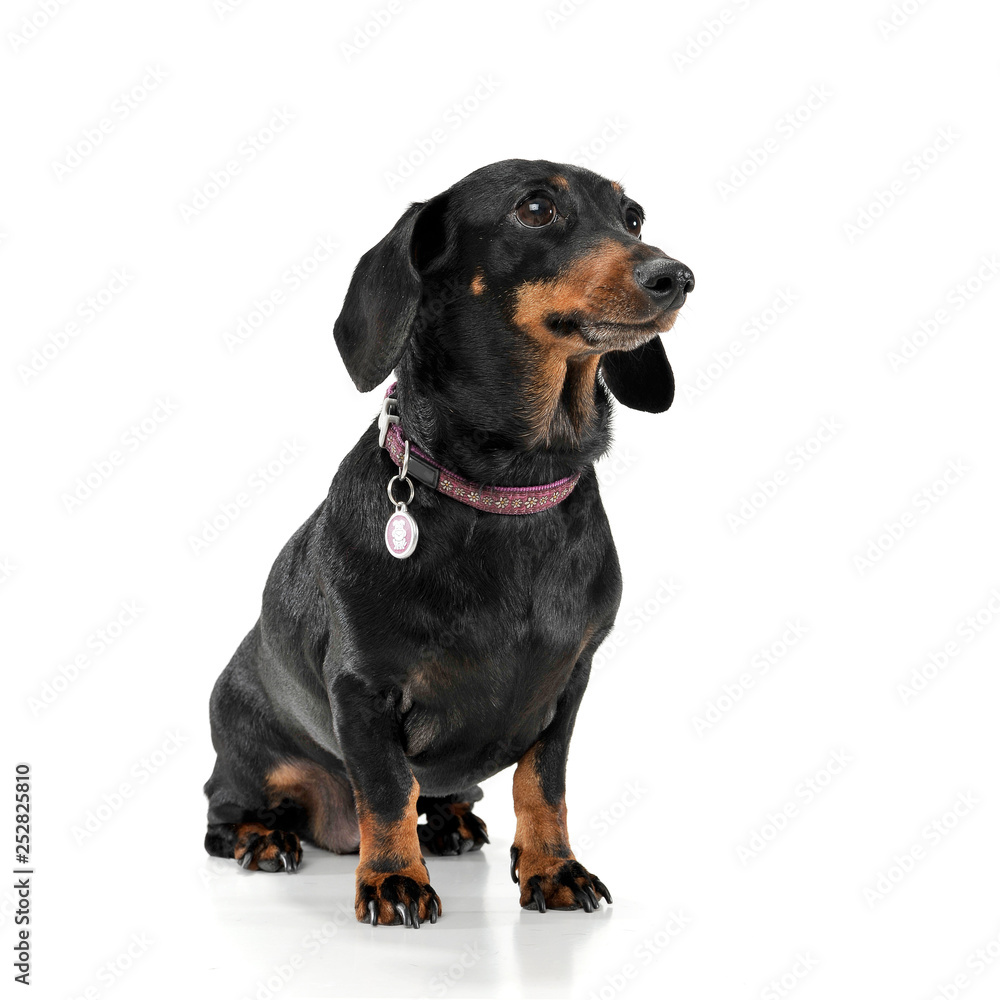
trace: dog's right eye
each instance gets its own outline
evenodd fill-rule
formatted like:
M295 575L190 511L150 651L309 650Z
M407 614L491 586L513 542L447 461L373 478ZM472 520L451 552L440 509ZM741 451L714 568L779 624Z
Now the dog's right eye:
M558 214L554 203L548 198L540 196L527 199L517 206L515 214L519 222L526 227L535 228L543 227L553 222Z

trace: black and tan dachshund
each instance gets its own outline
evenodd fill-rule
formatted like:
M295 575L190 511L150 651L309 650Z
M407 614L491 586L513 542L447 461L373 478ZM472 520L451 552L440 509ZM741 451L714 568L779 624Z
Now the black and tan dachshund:
M416 926L443 913L421 853L458 854L488 842L485 824L471 810L482 794L477 783L512 764L516 827L510 867L524 908L595 908L611 894L574 856L567 834L565 781L568 746L595 650L613 627L623 583L593 464L610 446L610 393L625 406L660 413L672 403L675 382L658 334L670 328L695 281L687 267L641 240L644 211L619 185L579 167L544 161L508 160L479 169L430 201L412 205L385 238L360 259L333 334L357 389L371 391L395 371L398 380L381 413L342 462L324 501L283 547L266 581L260 618L217 681L209 705L216 766L204 789L209 799L206 850L256 871L296 870L304 840L337 853L359 852L355 905L358 920Z

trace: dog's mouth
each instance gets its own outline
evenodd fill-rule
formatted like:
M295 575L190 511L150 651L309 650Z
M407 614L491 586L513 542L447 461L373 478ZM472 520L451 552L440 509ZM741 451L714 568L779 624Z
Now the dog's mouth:
M545 324L553 334L562 337L578 336L596 353L631 350L649 341L658 334L668 332L675 323L680 305L662 311L645 320L621 320L603 316L586 316L581 314L551 315Z

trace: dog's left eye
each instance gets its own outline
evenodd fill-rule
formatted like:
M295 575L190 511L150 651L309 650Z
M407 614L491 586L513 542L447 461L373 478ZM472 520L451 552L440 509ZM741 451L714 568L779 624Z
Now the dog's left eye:
M516 217L521 224L531 228L538 228L548 225L554 221L558 214L555 205L548 197L532 197L522 202L515 210Z
M642 225L642 220L638 212L633 209L628 209L625 216L626 225L630 233L634 236L639 237L641 233Z

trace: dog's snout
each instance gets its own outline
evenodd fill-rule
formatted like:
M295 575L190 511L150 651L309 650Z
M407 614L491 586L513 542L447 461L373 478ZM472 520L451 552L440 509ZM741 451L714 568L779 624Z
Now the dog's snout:
M658 304L671 305L676 300L675 308L679 308L686 296L694 289L695 281L692 272L681 262L665 257L643 261L634 268L634 275L637 282Z

